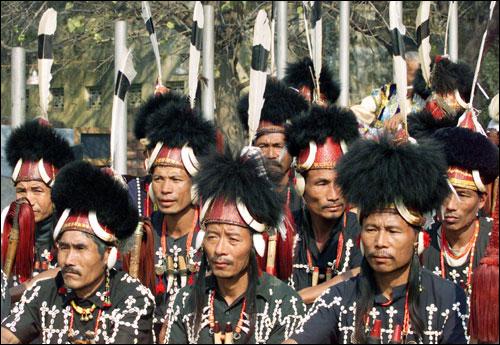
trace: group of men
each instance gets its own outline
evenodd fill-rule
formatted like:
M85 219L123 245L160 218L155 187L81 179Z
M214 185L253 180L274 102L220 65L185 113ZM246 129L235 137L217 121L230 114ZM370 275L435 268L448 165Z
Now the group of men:
M251 145L237 150L217 145L217 128L189 105L189 98L161 87L137 112L134 134L145 146L147 177L126 178L74 159L70 147L48 124L35 120L13 130L6 147L17 199L2 212L2 343L227 343L457 343L498 341L498 323L482 325L491 333L468 329L475 289L491 289L488 278L474 285L474 271L495 247L498 282L498 190L490 187L498 177L498 147L480 132L473 113L463 108L463 99L470 99L473 73L469 66L442 58L435 59L430 86L414 88L409 100L419 99L409 119L409 133L416 141L404 134L393 97L394 87L388 84L351 109L335 106L340 90L326 67L322 68L317 86L310 58L290 65L282 82L268 77L258 130ZM237 107L243 127L248 128L248 95L244 95ZM496 225L483 214L496 210ZM491 199L489 210L483 207Z

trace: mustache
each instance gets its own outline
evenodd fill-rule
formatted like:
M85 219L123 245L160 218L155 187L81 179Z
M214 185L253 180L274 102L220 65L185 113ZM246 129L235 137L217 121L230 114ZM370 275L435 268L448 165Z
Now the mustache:
M214 259L210 260L212 264L225 264L229 265L233 264L233 261L228 259L212 258Z
M384 250L380 251L375 251L367 254L367 257L370 258L377 257L381 257L385 258L394 259L393 255L392 255L387 251Z
M81 275L81 274L78 270L71 266L66 266L61 269L61 270L63 274L71 273L79 275Z

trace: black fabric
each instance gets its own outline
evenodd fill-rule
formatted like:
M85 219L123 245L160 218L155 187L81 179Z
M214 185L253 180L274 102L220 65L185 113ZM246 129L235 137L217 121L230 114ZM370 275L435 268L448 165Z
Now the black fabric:
M332 227L330 238L326 244L322 252L319 252L315 240L313 231L311 227L310 215L307 210L301 210L294 213L294 217L298 239L295 246L294 259L294 266L292 274L293 283L291 282L297 292L312 285L312 272L303 266L308 265L307 258L307 250L311 253L313 266L319 267L320 278L318 284L325 282L326 269L329 267L333 269L332 278L338 274L360 266L362 258L357 242L361 230L355 214L351 212L347 212L347 221L345 229L343 223L344 216L338 219L336 225ZM342 231L344 239L341 260L338 271L335 268L339 236Z
M415 339L410 325L410 332L406 342L418 341L416 343L466 343L465 332L461 318L466 312L466 302L464 293L458 286L438 277L423 268L421 275L422 291L419 296L420 305L419 311L426 325L424 339ZM329 288L318 299L309 311L304 324L291 338L300 344L307 343L353 343L353 337L357 285L360 278L356 277ZM375 318L382 320L381 343L388 343L391 339L394 328L398 323L401 327L403 323L406 286L404 285L393 288L392 303L388 306L381 306L388 301L380 292L376 292L373 309L369 314L368 331L372 328Z
M266 273L262 273L257 283L256 300L256 308L257 316L256 329L250 339L249 343L259 343L278 344L284 341L289 333L296 328L304 312L304 306L298 294L284 283ZM192 305L189 298L184 298L192 293L194 287L186 287L179 292L175 299L173 307L169 312L166 340L168 344L186 344L193 340L190 336L193 332L194 305ZM215 289L214 308L215 320L219 322L223 332L227 321L231 323L233 331L239 319L243 302L243 295L236 299L230 306L219 293L217 286L216 279L211 275L206 278L206 297L205 302L208 307L209 294ZM209 332L209 326L207 323L196 336L196 343L203 344L212 344L215 338ZM241 344L245 342L246 335L243 331L239 340L232 339L234 344ZM180 314L175 315L178 310Z
M38 59L53 59L53 47L52 45L53 35L49 35L41 34L42 35L38 35Z
M90 321L82 321L77 313L74 313L73 328L80 335L86 331L94 331L95 325L99 311L102 310L97 339L97 343L115 343L120 344L135 343L153 343L152 326L154 302L148 289L123 272L111 270L110 293L111 307L105 308L100 297L105 289L105 282L98 288L97 293L85 300L78 299L74 293L68 290L67 294L62 294L59 290L63 285L62 273L58 273L55 279L49 279L38 282L30 289L25 292L20 303L13 308L12 312L2 323L2 327L6 327L23 343L29 343L39 335L43 343L68 343L68 329L72 308L69 303L73 298L79 306L88 307L93 304L97 306Z
M178 260L179 256L187 257L186 264L188 264L188 260L192 260L198 272L203 251L195 249L196 240L199 235L199 225L197 224L192 240L189 255L186 251L186 247L188 234L175 239L171 236L167 236L167 245L168 251L167 255L173 256L174 265ZM181 279L179 274L175 274L172 288L159 295L155 295L156 308L155 309L155 323L163 324L167 309L167 304L171 296L178 292L181 287ZM154 238L154 261L155 267L159 265L165 265L165 258L162 251L161 241L162 227L164 216L161 212L157 211L152 214L151 219L154 230L153 234ZM160 279L167 289L168 276L166 272L161 275L156 274L156 286L158 286ZM188 282L195 282L196 272L191 272L187 277Z
M440 277L442 276L440 258L442 235L442 225L439 223L435 223L430 230L431 242L429 247L425 250L421 256L422 265ZM474 255L473 270L478 266L481 259L485 253L493 223L491 218L485 218L483 217L478 219L480 220L480 230L474 251ZM444 261L445 271L445 278L465 289L467 280L467 273L470 260L470 256L463 265L456 267L450 267L445 259Z

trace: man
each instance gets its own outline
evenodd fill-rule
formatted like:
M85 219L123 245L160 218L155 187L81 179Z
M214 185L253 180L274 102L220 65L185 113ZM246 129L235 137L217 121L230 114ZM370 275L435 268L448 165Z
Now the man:
M133 233L138 221L138 214L121 182L85 162L74 162L63 168L58 176L52 191L52 196L55 206L60 217L54 230L53 237L58 249L57 258L61 270L56 277L38 281L24 293L22 298L2 324L2 343L29 343L39 336L42 343L149 343L153 342L152 327L154 299L149 290L127 274L112 269L117 259L117 244L125 239Z
M361 127L361 132L367 137L373 137L378 138L385 130L393 133L397 131L400 124L402 124L402 118L399 112L396 84L392 83L388 83L377 89L373 90L370 96L364 98L360 104L352 106L351 109L355 114ZM407 67L407 82L408 88L406 101L409 113L420 111L425 106L425 101L430 93L425 87L425 81L422 76L418 54L416 51L410 51L405 54L405 59Z
M498 148L491 143L484 135L474 132L467 128L454 127L438 130L433 137L443 144L446 153L448 166L448 178L455 191L443 202L441 209L441 221L434 224L430 230L431 238L431 245L422 256L422 262L424 266L436 274L461 286L469 297L472 288L471 283L473 271L478 265L485 252L492 226L491 218L478 217L478 212L483 206L488 196L485 186L494 181L498 174Z
M200 115L191 109L188 98L182 95L171 92L154 101L160 103L151 108L151 112L146 121L145 130L147 141L147 170L152 176L149 195L155 203L158 210L152 213L151 218L154 242L141 253L141 260L153 259L154 267L147 269L145 273L154 274L153 284L146 284L156 295L155 329L159 332L166 310L169 297L188 284L192 284L199 267L200 254L197 245L199 226L199 209L192 179L198 172L198 158L211 152L215 145L215 130L212 124L202 119ZM152 280L146 277L145 282Z
M315 103L326 106L335 103L340 95L340 87L337 82L333 80L333 75L325 63L322 64L319 81L320 93L319 100L315 95L317 87L315 87L316 82L314 81L313 76L317 72L315 72L312 60L308 57L306 57L294 63L288 63L283 81L288 87L289 87L300 94L304 99L310 103Z
M420 267L417 254L423 249L422 225L426 222L423 214L439 206L449 192L445 178L446 164L443 155L434 142L417 145L406 143L396 146L383 137L380 143L364 140L355 143L337 166L337 182L346 198L359 208L359 217L362 228L360 243L364 256L360 275L328 289L312 306L302 326L287 343L466 343L462 319L466 309L464 292L453 284Z
M202 265L195 285L182 288L176 296L173 306L169 309L164 328L164 343L225 343L280 343L290 335L301 321L304 308L302 301L295 291L273 276L260 272L256 260L256 255L263 255L265 244L261 234L271 227L276 227L280 220L283 198L276 190L277 178L265 169L259 149L251 148L235 159L229 156L218 155L204 161L196 181L201 198L205 201L201 217L202 228L204 232Z
M6 144L6 153L9 164L13 169L12 179L15 187L17 202L14 202L2 212L2 262L13 260L12 270L6 274L13 277L11 283L15 286L11 289L10 293L14 301L18 300L27 286L20 284L26 282L39 273L47 270L55 265L54 246L52 237L53 221L53 206L51 198L51 190L57 174L62 167L73 160L74 156L68 142L47 124L37 120L32 120L13 130ZM19 238L14 257L8 258L9 237L15 223L19 224Z
M303 198L305 207L294 214L297 232L294 254L293 277L290 282L307 304L312 303L325 287L308 296L308 287L313 287L338 275L359 266L361 259L356 243L359 232L359 226L355 214L347 210L347 204L336 184L336 164L346 150L347 145L359 137L356 118L351 111L333 106L325 108L314 105L309 112L298 118L294 119L286 134L288 148L291 154L296 157L296 187Z
M291 167L292 159L286 148L285 135L285 129L291 119L308 110L309 105L302 97L279 81L268 77L264 96L265 100L261 113L259 125L253 145L260 149L264 157L276 163L283 176L280 182L280 193L286 193L286 201L284 207L284 217L275 236L271 235L271 239L275 241L275 247L270 246L269 237L265 233L265 240L268 245L263 260L259 260L262 269L286 282L290 278L292 267L292 249L294 241L295 230L292 213L301 208L300 196L296 195L292 182L293 176ZM248 94L242 97L238 105L238 113L243 126L248 132ZM272 253L273 249L277 253Z
M425 138L429 138L436 130L446 127L453 127L457 125L459 117L462 115L470 99L474 73L472 69L465 63L456 63L452 62L446 57L440 56L436 56L435 61L431 69L430 85L432 92L431 96L428 98L424 108L408 117L408 127L410 135L416 139Z

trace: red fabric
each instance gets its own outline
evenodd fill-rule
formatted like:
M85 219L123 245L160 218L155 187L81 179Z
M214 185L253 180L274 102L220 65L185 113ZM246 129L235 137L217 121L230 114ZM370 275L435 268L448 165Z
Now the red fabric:
M426 110L431 113L432 117L437 120L441 120L445 115L445 113L438 105L437 101L434 100L434 101L427 102L426 106L425 107Z
M327 137L324 144L317 144L317 150L314 161L313 166L309 169L328 168L334 167L337 161L341 158L343 154L342 149L339 143L335 142L331 137ZM297 162L300 167L305 163L308 158L309 154L309 145L305 149L300 152L297 158Z
M471 304L469 324L469 331L472 338L476 339L481 343L498 343L499 339L499 246L499 212L498 193L497 196L497 203L493 215L494 221L489 243L486 251L486 255L481 259L480 264L474 271L472 279L472 287Z
M204 219L205 224L214 223L222 223L242 226L243 227L249 227L241 216L236 206L236 202L227 200L223 197L219 197L213 200L206 213Z
M292 274L293 262L293 247L296 233L295 232L295 224L290 209L286 205L284 211L285 217L286 239L283 239L281 235L278 235L277 251L276 255L277 261L277 277L283 281L287 281Z
M5 263L9 244L9 237L13 225L16 212L16 208L18 208L18 219L15 221L18 223L19 233L19 241L17 245L16 253L11 274L19 275L21 282L31 278L32 276L34 266L35 230L35 220L33 211L27 199L19 199L19 200L12 202L5 220L4 229L2 236L1 256L2 260L2 267Z

